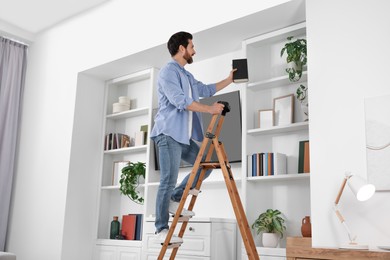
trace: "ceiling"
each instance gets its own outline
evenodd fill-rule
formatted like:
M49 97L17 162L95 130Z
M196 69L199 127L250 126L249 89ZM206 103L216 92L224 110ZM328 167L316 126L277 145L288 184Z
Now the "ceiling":
M33 41L34 35L55 25L60 22L110 0L28 0L0 0L0 32L7 33L15 37L25 38L28 41Z

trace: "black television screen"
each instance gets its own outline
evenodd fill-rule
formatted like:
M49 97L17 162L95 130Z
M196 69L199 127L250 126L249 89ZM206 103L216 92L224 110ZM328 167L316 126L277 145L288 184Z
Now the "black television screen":
M232 92L226 93L206 98L200 100L201 103L209 105L219 101L224 101L228 102L230 107L230 111L226 114L222 128L219 137L219 141L223 143L228 159L230 163L238 162L242 161L241 157L242 138L242 130L240 96L239 91L234 91ZM204 131L206 131L211 121L212 115L204 113L202 114ZM211 160L214 161L218 161L215 151Z
M206 98L201 99L199 103L210 105L214 103L219 101L223 101L228 102L230 107L230 111L226 114L222 128L219 137L219 141L223 143L228 159L230 163L241 162L242 133L241 107L240 102L240 96L239 91L234 91L232 92L226 93ZM206 113L202 113L203 128L205 132L206 131L211 121L212 115ZM154 144L155 165L155 169L159 171L159 164L157 148ZM193 167L182 160L180 167ZM215 151L210 161L218 161ZM153 109L153 117L154 117L158 109Z

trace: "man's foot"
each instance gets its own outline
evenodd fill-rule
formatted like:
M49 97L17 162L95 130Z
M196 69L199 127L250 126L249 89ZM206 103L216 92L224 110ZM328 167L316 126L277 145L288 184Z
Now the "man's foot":
M179 206L179 202L176 202L172 200L170 200L169 209L169 213L175 215ZM181 216L184 216L191 217L195 216L195 213L192 211L186 210L188 209L183 208L182 213L181 211Z
M163 229L158 233L156 234L155 239L155 243L163 244L164 243L168 233L168 229ZM183 239L175 235L173 235L170 240L169 244L179 244L183 243Z

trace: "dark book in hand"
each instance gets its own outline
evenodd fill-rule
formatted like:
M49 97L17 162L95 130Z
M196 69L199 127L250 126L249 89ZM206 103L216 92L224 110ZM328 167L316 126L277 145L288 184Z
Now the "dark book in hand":
M249 78L248 77L248 72L247 59L236 59L232 61L232 65L233 69L237 69L233 74L233 82L238 83L247 82Z

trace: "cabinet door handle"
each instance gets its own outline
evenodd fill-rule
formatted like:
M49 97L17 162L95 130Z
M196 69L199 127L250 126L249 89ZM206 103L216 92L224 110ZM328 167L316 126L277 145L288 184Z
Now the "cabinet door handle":
M195 229L193 227L189 227L189 231L191 231L195 232Z

